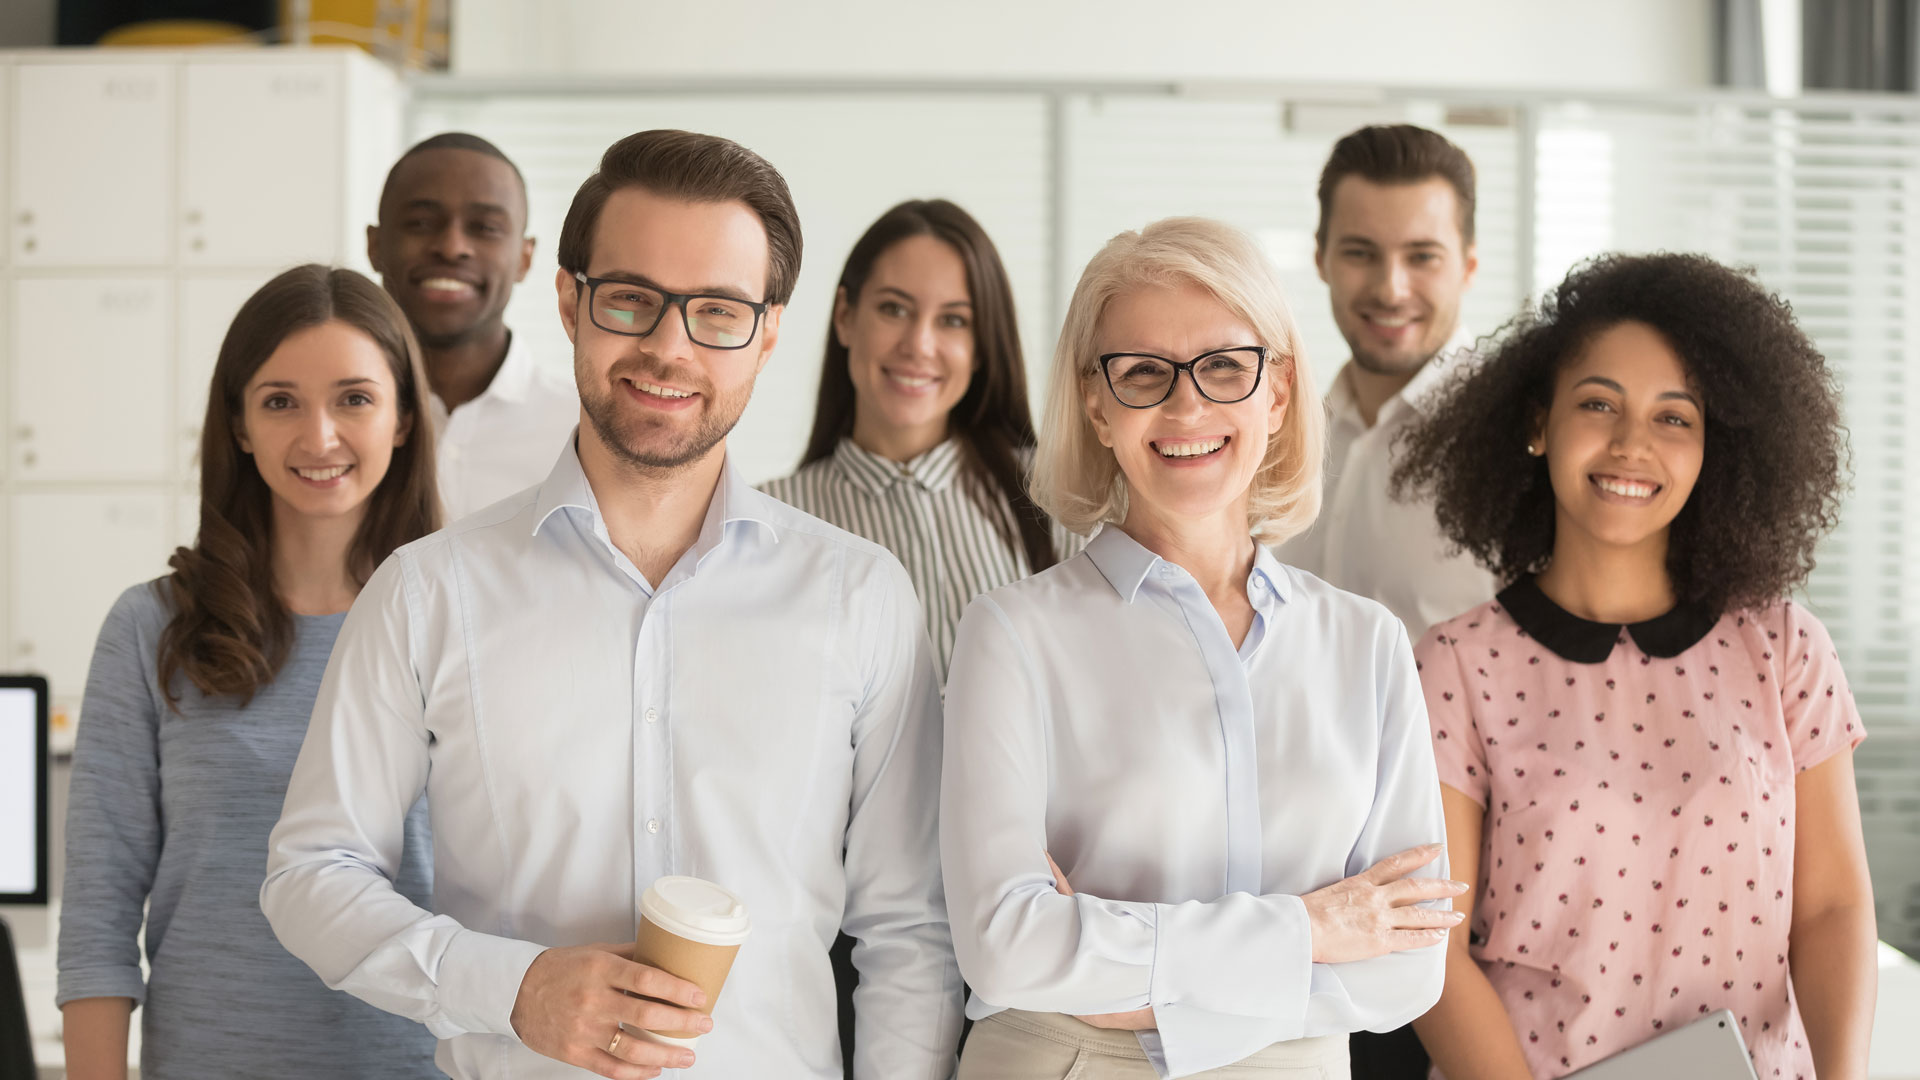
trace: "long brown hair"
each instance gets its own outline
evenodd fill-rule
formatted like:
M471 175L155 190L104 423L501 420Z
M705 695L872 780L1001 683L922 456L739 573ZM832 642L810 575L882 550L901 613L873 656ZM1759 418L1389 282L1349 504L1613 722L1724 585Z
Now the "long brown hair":
M1024 552L1031 573L1057 563L1046 516L1029 496L1018 451L1031 451L1037 443L1028 403L1025 371L1010 283L998 251L976 220L952 202L938 199L907 201L893 207L876 220L854 245L838 282L850 306L856 303L877 259L895 244L916 236L934 236L956 251L964 265L973 312L975 367L969 387L949 415L950 430L962 445L962 480L1011 550ZM813 426L801 466L831 457L840 440L853 434L857 399L849 368L849 349L829 327Z
M163 583L174 612L158 643L158 677L169 704L178 710L174 676L182 674L205 696L237 695L243 703L276 677L292 648L293 622L275 587L272 568L273 529L270 491L251 456L241 451L236 433L244 414L243 396L250 379L288 337L302 330L339 320L363 332L381 348L392 369L402 421L411 420L410 436L394 450L389 469L372 495L348 554L348 571L361 585L394 549L437 529L441 521L434 467L434 439L425 398L427 384L417 343L398 305L377 285L354 271L309 263L284 272L262 286L241 306L222 343L211 381L201 441L200 523L195 545L176 549Z

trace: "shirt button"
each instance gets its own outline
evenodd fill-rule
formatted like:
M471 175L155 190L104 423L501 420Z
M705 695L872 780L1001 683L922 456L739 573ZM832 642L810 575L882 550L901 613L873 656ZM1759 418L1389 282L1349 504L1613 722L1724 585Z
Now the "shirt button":
M657 710L653 708L648 708L644 714L644 720L648 723L653 723L657 721L658 715Z
M660 831L661 823L657 818L650 818L646 823L646 829L651 834L656 834Z
M1253 582L1253 586L1256 591L1264 591L1267 587L1267 583L1263 577L1256 577Z

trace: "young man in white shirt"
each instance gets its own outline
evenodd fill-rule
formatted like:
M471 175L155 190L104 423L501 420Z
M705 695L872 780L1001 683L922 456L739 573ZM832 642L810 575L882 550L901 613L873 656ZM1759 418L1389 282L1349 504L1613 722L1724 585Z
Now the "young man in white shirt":
M1341 588L1382 602L1405 624L1410 641L1417 642L1430 626L1470 609L1495 595L1494 578L1464 554L1449 551L1429 503L1396 501L1389 493L1394 438L1418 419L1424 401L1468 355L1473 338L1460 326L1460 305L1477 269L1474 235L1475 171L1467 154L1436 132L1410 125L1362 127L1338 141L1320 177L1316 267L1329 287L1334 317L1352 353L1326 394L1328 459L1323 507L1313 528L1276 549L1276 556ZM1385 1034L1355 1033L1350 1044L1352 1074L1386 1080L1425 1080L1426 1055L1410 1025Z
M1494 580L1463 554L1449 552L1428 504L1396 501L1388 492L1394 438L1419 417L1424 401L1468 355L1473 338L1460 326L1460 306L1477 268L1474 234L1475 172L1465 152L1435 132L1409 124L1361 128L1337 142L1319 180L1315 266L1330 290L1333 315L1352 353L1325 395L1329 414L1327 483L1322 510L1313 528L1277 549L1275 555L1340 587L1383 603L1405 623L1410 640L1417 642L1428 627L1485 601L1496 591Z
M528 214L525 186L517 167L490 141L466 133L442 133L412 146L389 171L379 204L379 223L366 228L369 260L408 319L420 344L432 393L430 399L445 520L450 522L540 482L578 415L578 396L563 372L543 369L504 322L503 313L516 284L525 279L536 244L526 233Z
M695 1064L698 1077L840 1078L830 946L844 927L858 969L856 1078L942 1080L952 1072L962 1004L938 865L939 691L929 643L905 569L886 551L753 490L727 463L725 442L774 346L800 264L800 225L784 180L760 157L726 140L676 131L647 131L617 142L576 196L559 245L558 309L574 350L582 423L542 484L397 551L370 579L343 624L271 845L261 905L282 943L332 986L424 1023L442 1039L435 1063L453 1078L646 1077ZM753 923L708 1026L697 987L629 959L641 894L659 877L680 874L709 878L742 897ZM435 827L434 912L416 907L391 887L405 813L424 791ZM693 1050L646 1041L647 1030L707 1032Z

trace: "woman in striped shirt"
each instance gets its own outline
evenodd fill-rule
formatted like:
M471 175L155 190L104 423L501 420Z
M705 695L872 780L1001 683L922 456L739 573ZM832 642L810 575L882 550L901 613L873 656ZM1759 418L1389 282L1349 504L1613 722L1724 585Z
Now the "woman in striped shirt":
M993 243L970 214L944 199L901 202L881 216L856 243L840 276L811 437L797 473L764 486L769 494L890 549L904 564L918 592L943 676L960 616L973 596L1053 565L1085 542L1052 524L1027 495L1024 482L1036 439L1028 407L1026 379L1009 280Z

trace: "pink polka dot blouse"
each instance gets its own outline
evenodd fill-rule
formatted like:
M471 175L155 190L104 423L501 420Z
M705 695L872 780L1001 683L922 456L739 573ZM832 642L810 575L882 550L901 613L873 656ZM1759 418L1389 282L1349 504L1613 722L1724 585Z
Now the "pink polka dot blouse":
M1683 609L1628 627L1583 621L1553 604L1529 577L1494 600L1430 630L1416 649L1441 781L1487 807L1470 951L1502 998L1536 1078L1560 1077L1725 1006L1734 1012L1760 1078L1813 1078L1813 1067L1789 978L1787 956L1792 904L1795 774L1861 742L1865 733L1830 638L1816 618L1793 602L1711 620Z

